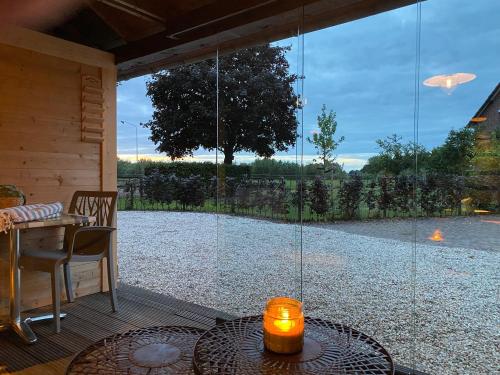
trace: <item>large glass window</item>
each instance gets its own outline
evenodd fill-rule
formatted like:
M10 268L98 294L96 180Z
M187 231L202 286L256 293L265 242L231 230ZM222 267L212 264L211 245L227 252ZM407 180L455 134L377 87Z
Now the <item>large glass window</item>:
M305 135L304 158L308 159L311 172L304 175L306 193L303 235L304 302L307 314L351 326L374 338L388 350L397 364L412 367L414 351L414 234L413 203L415 166L414 147L416 136L414 131L415 113L415 79L416 65L417 5L412 5L310 33L305 36L306 56L305 67L306 75L305 96L309 102L305 109Z
M288 296L301 300L301 231L298 207L302 198L296 189L300 182L302 115L303 49L299 23L295 33L286 39L241 50L231 54L218 54L218 177L217 181L218 209L217 225L219 309L237 316L262 313L267 300L276 296ZM301 13L297 13L296 19L301 19Z
M416 234L417 246L416 308L417 326L416 337L417 369L434 374L492 374L498 371L498 351L494 348L498 339L498 281L500 238L499 202L500 194L500 141L499 44L500 26L498 19L500 3L488 1L431 1L422 2L420 114L418 133L418 142L426 147L426 151L419 160L418 173L420 211Z

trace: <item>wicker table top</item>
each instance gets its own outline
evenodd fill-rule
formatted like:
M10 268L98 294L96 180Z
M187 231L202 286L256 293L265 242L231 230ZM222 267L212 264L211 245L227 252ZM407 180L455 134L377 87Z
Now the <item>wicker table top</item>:
M205 331L198 328L174 326L145 328L131 331L126 333L113 335L92 345L77 355L70 364L66 373L71 375L90 374L114 374L118 375L149 374L161 375L166 374L193 374L192 360L194 347L197 340Z
M318 319L305 318L305 329L304 348L301 353L293 355L281 355L269 353L263 348L262 316L252 316L229 321L218 325L205 333L196 344L193 363L197 374L247 374L251 375L260 374L312 374L332 375L345 374L390 375L394 374L394 365L389 353L377 342L365 334L345 326Z

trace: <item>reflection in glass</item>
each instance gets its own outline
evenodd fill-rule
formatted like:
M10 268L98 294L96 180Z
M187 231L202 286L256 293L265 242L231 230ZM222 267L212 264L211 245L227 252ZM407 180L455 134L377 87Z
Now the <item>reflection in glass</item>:
M490 47L497 43L500 27L496 16L500 11L500 6L496 1L430 1L422 2L422 45L421 67L422 77L437 76L442 90L428 86L426 79L421 85L419 141L427 148L419 159L418 188L420 209L416 235L417 242L416 313L416 361L417 369L432 374L491 374L498 370L498 355L491 346L498 338L498 273L500 242L500 231L498 227L500 192L500 131L498 71L499 49Z

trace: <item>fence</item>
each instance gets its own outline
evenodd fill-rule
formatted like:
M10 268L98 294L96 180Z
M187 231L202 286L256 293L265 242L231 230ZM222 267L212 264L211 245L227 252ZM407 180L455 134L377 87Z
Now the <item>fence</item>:
M195 176L184 178L158 173L153 173L147 176L123 176L118 179L119 196L117 209L124 210L217 212L289 221L327 221L347 219L366 219L420 216L445 216L471 214L477 208L490 212L499 212L499 176L442 176L430 175L417 177L411 176L383 176L373 179L362 179L359 175L344 179L296 178L292 176L258 176L220 179Z

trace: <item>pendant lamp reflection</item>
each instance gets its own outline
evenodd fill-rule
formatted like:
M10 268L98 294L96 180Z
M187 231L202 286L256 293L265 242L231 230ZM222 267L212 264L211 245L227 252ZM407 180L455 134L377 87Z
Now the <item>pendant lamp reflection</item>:
M470 121L470 122L475 123L481 123L487 120L487 117L483 116L476 116L478 117L473 117Z
M456 73L449 75L437 75L427 79L422 83L426 86L433 87L438 87L442 89L449 95L455 90L458 85L466 83L471 81L475 79L477 75L470 73Z

